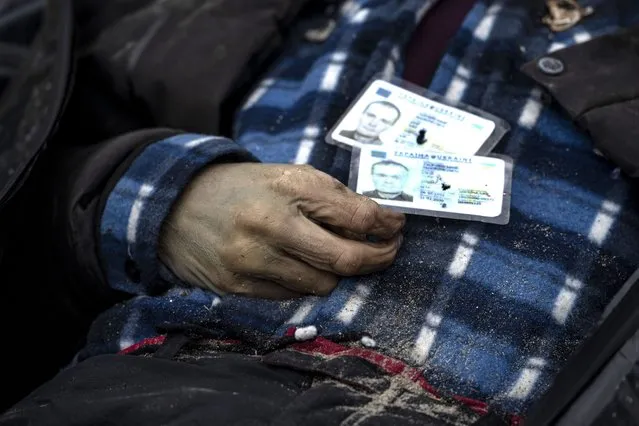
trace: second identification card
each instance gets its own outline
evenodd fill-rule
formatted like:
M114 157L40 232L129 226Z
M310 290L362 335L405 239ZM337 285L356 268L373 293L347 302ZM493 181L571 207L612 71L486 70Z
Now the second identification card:
M438 102L386 81L377 79L370 84L338 122L329 134L327 140L338 145L359 148L370 146L378 146L386 149L413 148L425 151L434 151L467 155L476 155L489 139L495 129L495 122L455 107Z
M512 175L512 159L502 156L469 156L417 150L364 148L353 152L349 186L358 193L371 197L379 204L393 207L397 210L412 214L472 220L500 224L507 224L509 220L511 181Z

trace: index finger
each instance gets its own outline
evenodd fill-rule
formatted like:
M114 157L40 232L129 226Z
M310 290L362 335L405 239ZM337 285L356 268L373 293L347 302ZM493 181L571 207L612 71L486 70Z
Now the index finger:
M330 179L321 179L319 184L303 197L299 206L301 211L311 219L325 224L342 228L355 233L371 235L385 239L391 238L400 232L406 222L403 214L381 206L371 199L352 191L336 179L329 177Z

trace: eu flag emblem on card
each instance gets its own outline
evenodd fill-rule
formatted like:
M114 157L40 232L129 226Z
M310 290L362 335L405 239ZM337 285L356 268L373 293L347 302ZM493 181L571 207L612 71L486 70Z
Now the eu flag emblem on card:
M388 90L383 88L378 88L376 92L376 94L385 98L389 97L391 95L391 91Z

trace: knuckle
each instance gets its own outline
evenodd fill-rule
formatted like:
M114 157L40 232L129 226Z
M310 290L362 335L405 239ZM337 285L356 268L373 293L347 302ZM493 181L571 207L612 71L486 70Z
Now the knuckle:
M289 169L284 169L284 171L278 176L273 179L270 186L273 191L278 194L289 194L293 192L298 188L299 184L299 177Z
M351 252L344 251L338 256L332 264L333 269L337 272L342 275L349 276L357 274L361 268L363 264L362 258L358 254Z
M244 205L237 209L234 215L234 224L237 231L244 232L250 235L262 235L268 231L276 221L277 217L273 215L265 201L254 200L250 205Z
M388 268L389 267L394 263L396 259L397 251L395 251L390 254L387 259L383 261L381 266L384 268Z
M382 261L380 262L382 267L385 268L390 267L395 261L398 254L400 248L399 244L394 244Z
M351 220L351 227L358 229L368 229L372 228L376 221L377 211L379 207L374 201L368 198L362 197L353 214Z
M295 166L283 168L281 174L273 178L271 185L272 190L277 194L290 195L297 195L308 192L320 182L322 173L310 165L297 165Z
M348 192L348 188L340 181L332 176L317 169L310 165L299 165L285 168L284 167L278 176L274 176L271 182L271 187L276 193L289 195L303 193L308 193L317 189L330 190L341 192Z

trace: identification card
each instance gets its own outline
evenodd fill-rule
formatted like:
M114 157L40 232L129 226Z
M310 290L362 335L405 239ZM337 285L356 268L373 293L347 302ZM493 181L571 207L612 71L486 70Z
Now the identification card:
M500 119L484 112L465 105L454 105L446 104L443 98L401 81L397 84L381 79L375 79L363 91L355 102L336 124L327 136L327 142L346 147L364 148L369 147L381 147L385 149L411 149L468 155L485 154L490 152L508 129L508 125Z
M371 197L379 204L392 207L396 210L411 214L472 220L500 224L507 224L509 220L512 171L512 160L504 156L470 156L396 148L389 150L368 147L353 151L349 186L358 193Z

